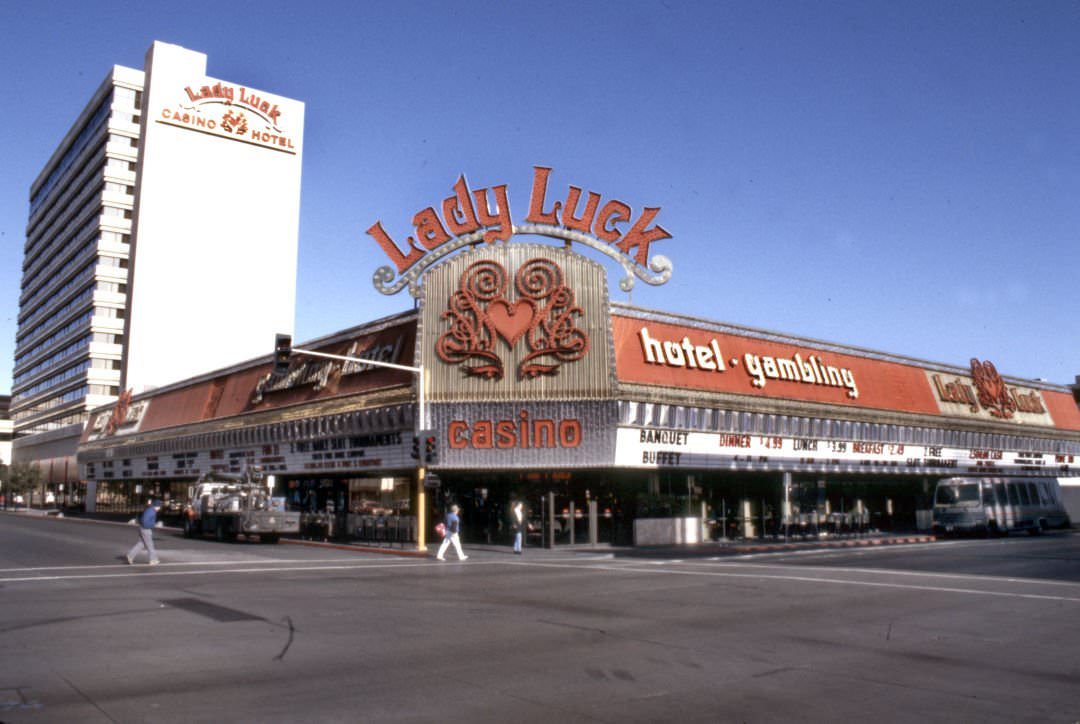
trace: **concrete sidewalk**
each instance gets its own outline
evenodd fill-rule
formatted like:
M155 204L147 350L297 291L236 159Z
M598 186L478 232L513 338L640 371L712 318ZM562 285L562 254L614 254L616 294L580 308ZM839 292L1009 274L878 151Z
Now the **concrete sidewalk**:
M913 533L896 534L879 533L847 538L795 539L791 538L714 541L685 545L645 546L615 546L608 544L570 544L557 545L553 548L527 547L522 557L543 559L572 556L602 556L610 558L676 558L733 556L772 552L842 549L861 547L924 544L935 542L935 535ZM281 543L422 558L434 558L440 541L428 541L426 552L407 547L394 547L344 542L322 542L283 538ZM484 560L515 556L509 544L499 545L463 542L464 553L471 559ZM452 550L447 553L447 562L457 561Z
M24 515L40 517L63 517L63 512L57 508L50 508L44 509L21 506L17 508L12 507L0 508L0 513L4 513Z

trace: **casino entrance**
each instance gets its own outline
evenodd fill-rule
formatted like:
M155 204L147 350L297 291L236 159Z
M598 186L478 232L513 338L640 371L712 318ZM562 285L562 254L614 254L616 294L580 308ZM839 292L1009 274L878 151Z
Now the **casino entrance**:
M640 518L691 518L703 521L703 541L853 536L919 529L919 511L927 509L934 482L923 477L818 475L807 473L663 470L553 470L549 471L439 472L440 488L428 490L429 541L438 541L434 528L452 504L460 505L464 543L510 546L512 539L510 513L513 500L523 500L529 524L526 545L547 547L605 545L634 546L634 520Z
M922 476L856 475L743 471L673 471L655 474L649 482L658 517L673 514L668 511L684 510L687 517L700 517L705 523L703 537L707 540L734 540L855 536L893 532L913 532L925 527L934 481ZM638 516L644 512L639 505Z
M555 471L439 472L440 487L429 491L431 529L428 540L435 540L434 525L443 520L451 504L459 505L462 524L462 538L465 543L497 545L511 545L513 536L511 529L511 505L518 499L523 500L529 525L525 545L549 547L597 544L632 545L632 519L636 497L635 484L607 471Z

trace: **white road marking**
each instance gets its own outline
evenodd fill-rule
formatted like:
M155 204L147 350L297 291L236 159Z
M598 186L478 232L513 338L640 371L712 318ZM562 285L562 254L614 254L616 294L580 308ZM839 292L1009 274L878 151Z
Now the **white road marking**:
M442 562L426 559L340 562L340 559L266 559L259 561L210 561L166 563L152 568L144 564L130 566L123 564L6 569L0 570L0 584L117 578L144 576L160 577L292 573L316 573L326 571L352 571L398 569L437 568L458 565L492 567L497 566L553 568L659 575L691 576L718 579L731 578L849 586L1074 603L1080 603L1080 583L1031 579L931 572L897 571L868 568L841 568L822 566L785 566L734 562L730 559L710 559L618 562L605 557L574 557L565 559L529 560L475 560L464 565L454 561ZM863 580L836 577L845 574L901 578L943 579L998 584L1054 587L1076 589L1077 595L1058 595L1041 593L1006 591L957 586L923 584L899 581ZM829 574L820 576L806 574L815 572Z
M306 572L396 568L447 565L434 562L421 561L421 562L375 563L355 563L332 565L321 564L300 566L294 565L286 566L214 569L210 570L171 570L185 564L163 564L152 567L144 564L118 566L127 570L122 573L96 573L10 577L0 577L0 583L55 581L117 578L138 576L143 577L157 577L246 574L255 573ZM251 565L249 561L241 565Z
M961 580L983 581L1069 587L1080 590L1080 583L1074 582L1029 578L943 572L902 570L829 566L811 566L807 565L789 566L770 564L731 563L722 559L712 559L720 562L708 564L712 567L729 567L742 569L755 568L766 570L783 570L828 572L835 575L848 572L871 575L934 578ZM705 565L701 562L684 561L684 565Z
M298 564L303 563L340 562L342 558L300 559L276 558L264 558L239 561L229 560L177 561L171 561L163 565L176 566L219 565L251 565L281 563L287 563ZM11 573L41 571L86 570L120 568L124 569L141 568L146 567L146 563L138 563L131 565L124 563L116 563L112 564L67 566L27 567L0 569L0 574Z
M655 567L637 568L632 563L624 566L610 565L590 565L588 569L625 573L659 574L721 578L731 578L784 581L817 584L826 584L934 592L1076 603L1080 604L1080 595L1070 596L988 590L943 586L923 585L908 583L857 580L774 573L749 573L709 570L678 570ZM1027 585L1049 583L1048 582L1020 579L987 577L983 578L973 577L988 582L1022 583ZM507 562L507 565L527 565L558 568L577 567L563 564L542 562ZM835 574L843 569L835 569L825 569ZM1079 588L1078 584L1067 584ZM806 570L802 566L796 570ZM772 571L776 567L767 567ZM732 565L733 568L742 566Z

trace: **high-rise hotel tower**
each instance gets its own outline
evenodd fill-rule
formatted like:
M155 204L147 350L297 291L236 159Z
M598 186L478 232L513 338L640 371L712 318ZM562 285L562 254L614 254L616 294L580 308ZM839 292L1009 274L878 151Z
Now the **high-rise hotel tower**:
M18 462L37 462L47 483L72 483L78 476L73 456L90 409L116 400L125 390L142 391L269 352L276 332L293 331L304 104L206 75L207 55L156 41L147 53L144 71L115 65L32 184L19 305L11 405L15 434L13 457Z

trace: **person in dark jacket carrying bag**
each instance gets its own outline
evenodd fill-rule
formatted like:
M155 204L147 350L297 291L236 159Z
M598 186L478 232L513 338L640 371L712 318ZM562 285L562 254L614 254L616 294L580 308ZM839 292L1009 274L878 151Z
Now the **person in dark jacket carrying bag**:
M157 521L157 512L161 507L161 500L150 500L138 520L139 528L139 539L127 554L126 559L129 564L134 564L135 558L141 547L146 549L149 559L149 565L158 565L160 562L156 553L153 540L153 530Z
M452 505L445 521L445 536L440 546L436 558L441 561L445 560L444 555L448 547L452 543L458 556L461 561L467 560L468 556L463 553L459 539L460 527L460 519L458 515L460 508L456 505Z

